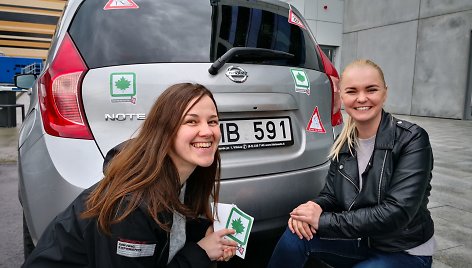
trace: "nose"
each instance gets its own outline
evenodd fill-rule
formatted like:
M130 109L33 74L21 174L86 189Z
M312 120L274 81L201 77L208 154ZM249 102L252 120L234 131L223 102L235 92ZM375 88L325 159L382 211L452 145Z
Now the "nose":
M199 135L202 136L207 137L213 135L213 132L211 126L207 123L202 123L199 130Z
M357 102L362 103L366 101L367 101L366 93L365 95L363 92L359 92L357 96Z

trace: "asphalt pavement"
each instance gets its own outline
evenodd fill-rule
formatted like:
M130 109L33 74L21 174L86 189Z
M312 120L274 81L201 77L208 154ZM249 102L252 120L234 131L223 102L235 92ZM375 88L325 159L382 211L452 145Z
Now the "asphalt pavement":
M435 160L433 172L432 189L429 206L435 223L435 234L438 246L433 263L433 268L462 267L472 267L472 137L472 121L411 116L396 115L398 118L416 123L421 126L429 133ZM20 267L22 259L22 226L21 209L17 197L17 143L21 120L21 115L18 109L17 118L18 126L12 128L0 127L0 242L0 267ZM28 94L24 94L16 101L27 106L29 102Z

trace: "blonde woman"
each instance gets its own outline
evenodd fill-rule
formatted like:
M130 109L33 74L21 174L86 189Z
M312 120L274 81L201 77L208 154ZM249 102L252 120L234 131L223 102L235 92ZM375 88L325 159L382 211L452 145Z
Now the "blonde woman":
M280 239L270 260L269 267L302 267L309 258L315 258L335 267L354 267L358 268L377 267L431 267L433 254L435 249L434 225L427 206L430 193L433 163L433 156L427 132L419 126L406 121L397 119L382 109L387 96L387 88L382 70L378 65L371 61L362 59L350 63L342 73L340 81L340 94L345 109L349 117L340 135L334 144L330 153L331 163L325 186L317 198L299 206L291 212L287 229Z
M212 228L213 216L210 210L210 200L218 202L220 166L220 157L217 149L221 134L220 133L216 103L210 91L201 85L185 83L171 86L160 95L148 114L136 138L110 151L106 158L105 177L98 183L85 191L63 212L56 217L42 235L35 249L26 261L23 267L199 267L210 267L214 261L226 261L235 255L236 243L223 237L235 232L229 228L215 232Z

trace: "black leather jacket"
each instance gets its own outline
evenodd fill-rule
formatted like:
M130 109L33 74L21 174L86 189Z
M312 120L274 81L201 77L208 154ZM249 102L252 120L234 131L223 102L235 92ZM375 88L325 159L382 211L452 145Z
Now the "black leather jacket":
M406 121L397 119L383 111L380 125L376 135L374 150L366 169L362 174L363 178L362 190L360 191L357 159L354 148L352 156L346 144L342 149L338 159L331 162L326 184L321 193L314 201L322 207L323 211L319 223L318 235L322 238L329 239L368 239L371 247L390 252L401 251L415 247L425 242L433 236L434 226L430 213L427 208L428 198L430 194L433 163L433 155L427 132L419 126Z

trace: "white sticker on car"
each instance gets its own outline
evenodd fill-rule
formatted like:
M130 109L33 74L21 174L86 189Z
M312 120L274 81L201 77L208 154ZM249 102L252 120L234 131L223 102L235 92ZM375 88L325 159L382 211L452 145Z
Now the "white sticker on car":
M140 7L132 0L109 0L103 9L105 10L122 9L136 9Z
M301 28L306 29L302 22L298 16L296 16L292 10L292 9L291 5L290 7L288 19L288 21L291 25L292 24L299 26Z
M322 133L326 133L326 132L321 121L320 115L319 114L318 107L316 106L311 117L307 127L306 130L310 132Z
M111 102L115 103L116 102L129 102L136 105L136 97L137 93L136 86L136 74L131 72L121 72L119 73L110 73L110 88Z
M308 77L304 70L300 69L292 68L290 70L292 77L294 81L295 87L295 91L300 93L304 93L305 94L310 95L310 82Z

